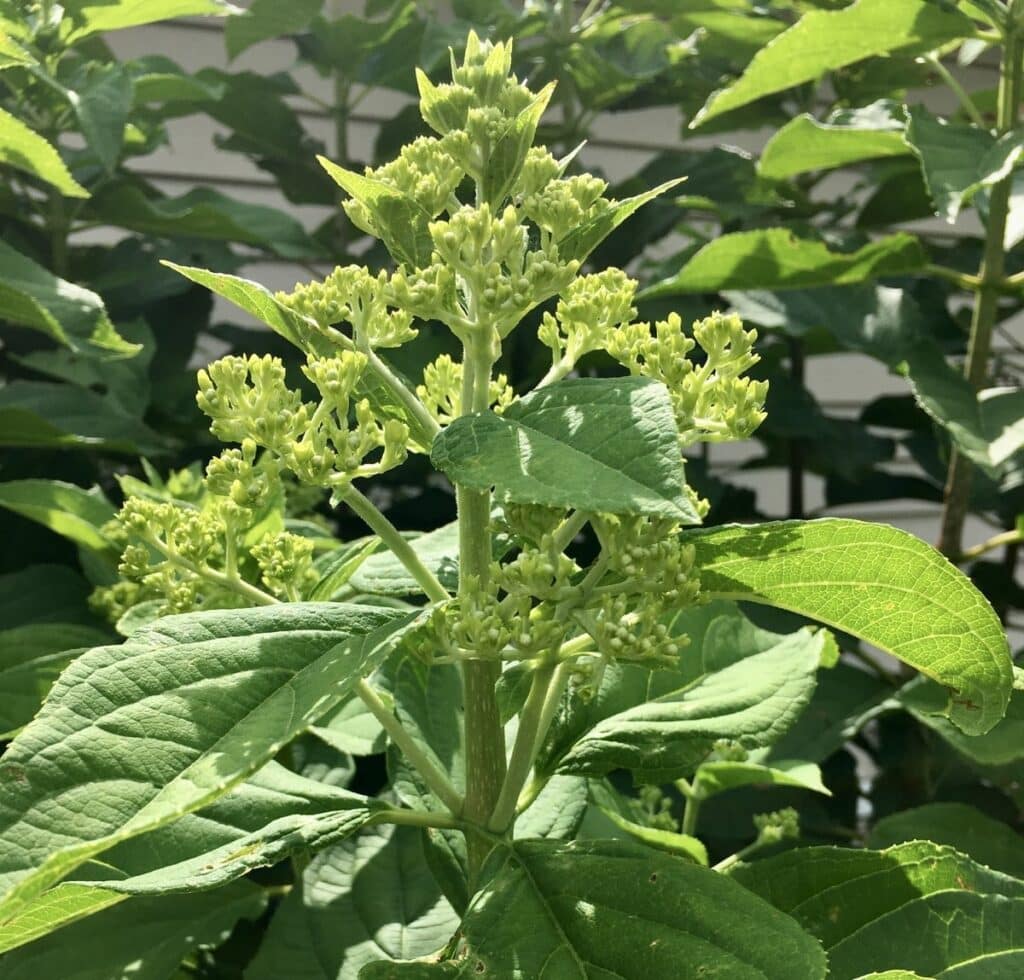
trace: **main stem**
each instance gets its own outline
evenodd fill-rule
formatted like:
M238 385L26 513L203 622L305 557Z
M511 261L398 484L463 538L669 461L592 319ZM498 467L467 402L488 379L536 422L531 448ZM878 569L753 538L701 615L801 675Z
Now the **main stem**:
M501 671L500 662L468 659L462 662L463 693L466 740L466 789L463 816L468 823L482 827L487 826L499 798L506 771L505 740L495 690ZM459 486L456 492L458 509L460 554L459 594L464 596L468 591L485 587L489 574L491 559L491 539L490 524L491 496L489 491L475 491ZM464 345L462 403L463 412L486 411L492 366L490 342L478 325ZM471 889L493 844L487 837L469 833L467 843Z
M1004 242L1014 175L1010 174L993 187L990 197L985 246L979 273L964 373L975 391L983 387L987 375L993 329L998 318L998 303L1005 272ZM944 496L944 505L938 547L947 557L956 560L962 556L963 527L969 510L972 476L972 464L953 446L951 453ZM1014 128L1017 120L1022 78L1022 46L1017 26L1008 25L1000 71L997 131L1000 136Z

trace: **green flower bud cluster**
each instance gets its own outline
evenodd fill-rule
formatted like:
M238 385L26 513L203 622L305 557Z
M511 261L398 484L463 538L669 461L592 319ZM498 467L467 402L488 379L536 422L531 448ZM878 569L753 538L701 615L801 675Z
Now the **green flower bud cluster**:
M673 803L671 798L665 795L660 787L653 785L640 786L638 794L644 825L656 829L676 832L678 828L677 822L671 812Z
M307 589L315 585L318 577L312 563L314 546L312 540L287 532L281 532L265 537L251 548L251 553L259 568L262 581L274 596L292 601L298 601Z
M603 348L609 343L609 335L618 328L631 322L636 313L634 303L637 283L619 269L609 269L599 273L578 278L568 287L558 302L554 315L545 312L538 334L539 339L552 350L553 371L564 365L565 370L571 369L582 356L591 351Z
M448 355L442 355L424 368L423 383L417 387L416 394L439 424L447 425L462 414L462 393L463 365L455 361ZM499 374L490 381L490 408L499 414L515 400L516 396L504 374Z
M269 451L303 483L337 489L355 478L378 474L401 464L408 454L409 426L396 419L379 419L366 398L353 403L353 393L368 363L365 353L345 349L332 358L310 357L302 371L322 395L318 407L302 401L301 393L287 388L283 362L270 356L225 357L199 373L198 405L212 420L211 430L222 439L243 442L247 439ZM379 453L374 460L367 462L368 456Z
M564 520L565 514L563 509L534 504L522 504L507 502L503 505L500 517L495 523L495 529L506 533L514 540L536 546L544 539L552 534Z
M749 756L747 749L740 743L734 740L726 739L717 739L713 745L713 750L715 759L720 761L743 762L747 760Z
M751 348L758 334L753 330L745 330L739 316L716 313L694 324L693 339L685 335L680 317L674 314L656 324L653 336L649 324L631 324L610 335L607 351L634 374L651 377L666 384L670 392L683 447L699 441L717 442L748 438L766 417L763 408L768 382L755 381L743 376L760 358ZM703 364L695 364L688 356L698 343L707 355Z
M638 604L624 594L602 596L597 610L578 617L593 639L601 656L610 662L629 662L641 664L651 669L676 667L681 650L690 643L686 635L674 636L662 621L668 606L649 597Z
M757 834L757 846L765 846L781 842L788 839L797 839L800 834L799 814L794 808L788 807L777 811L755 815L753 821Z
M693 545L685 544L677 533L679 527L671 521L642 517L623 517L603 514L595 522L595 529L609 558L609 569L620 577L618 585L621 594L648 595L676 609L696 603L700 590L699 574L695 566L695 549Z
M294 311L315 321L324 330L338 323L350 323L356 347L363 350L398 347L416 337L417 331L411 327L412 313L388 308L389 278L384 270L375 276L364 267L351 265L337 268L323 281L297 285L291 293L276 293L277 300Z
M524 196L522 200L522 210L542 232L541 242L543 247L553 241L557 243L577 228L593 220L610 209L612 203L602 196L607 188L607 182L588 174L582 174L569 177L552 179L541 188Z

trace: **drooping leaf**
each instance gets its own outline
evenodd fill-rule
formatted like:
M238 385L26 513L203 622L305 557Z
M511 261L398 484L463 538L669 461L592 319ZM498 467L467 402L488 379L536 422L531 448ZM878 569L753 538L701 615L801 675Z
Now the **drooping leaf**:
M832 795L823 783L820 768L814 763L791 760L779 759L766 763L751 761L715 761L702 764L698 770L693 782L694 792L704 798L735 788L748 785L774 785L798 787L826 795Z
M164 197L137 182L121 181L98 192L90 203L90 209L106 222L148 234L193 237L242 243L266 249L286 258L307 259L318 256L320 248L309 236L298 221L278 209L234 199L213 188L196 188L176 198Z
M749 750L769 746L787 731L811 698L825 634L801 630L768 649L703 677L691 685L602 719L579 739L561 759L558 768L560 772L599 776L618 768L631 770L636 781L663 782L691 774L704 762L718 740L732 740Z
M366 963L417 958L439 952L458 926L458 918L441 894L424 860L420 831L409 827L378 826L319 854L302 873L300 883L277 910L256 957L246 974L249 980L275 980L285 976L292 980L356 980Z
M735 980L821 980L826 974L825 958L818 944L793 922L725 877L688 861L629 842L610 839L559 844L543 841L521 841L494 859L496 871L472 903L460 929L465 947L456 963L373 970L366 975L376 978L499 976L508 980L531 980L546 974L564 980L590 980L597 977L677 977L682 963L691 977L716 974Z
M162 826L217 799L275 755L279 748L346 695L353 685L381 661L410 617L385 609L346 604L295 604L167 617L142 630L123 646L97 648L77 659L61 677L37 718L16 738L0 761L0 776L9 788L0 805L0 884L3 915L11 915L19 906L90 858L122 841Z
M178 17L211 15L223 16L236 12L238 8L224 0L122 0L113 4L104 0L69 0L64 6L65 18L62 24L62 32L65 43L74 44L96 33L123 29Z
M939 553L914 536L891 527L843 519L826 519L807 522L772 522L753 527L729 526L686 534L696 547L703 588L710 594L729 599L763 603L811 617L875 645L943 684L951 692L945 713L968 734L981 734L992 728L1005 713L1012 682L1008 649L1001 623L982 594Z
M715 117L761 98L817 79L826 73L875 56L896 52L906 54L933 50L950 41L974 36L976 30L970 19L954 7L925 0L902 0L898 4L887 0L859 0L850 7L834 11L813 10L761 49L738 80L713 95L690 125L696 127Z
M1024 130L1018 129L1005 134L997 140L988 131L976 126L945 121L936 117L919 105L909 109L909 120L905 136L907 144L920 160L924 180L935 205L936 213L953 223L964 205L980 190L998 182L1008 175L1024 151Z
M1024 878L1024 840L1018 832L1006 824L991 818L975 808L961 803L950 802L930 804L893 814L880 820L872 829L868 841L868 846L879 849L912 840L928 840L938 844L952 847L981 864L1017 878Z
M31 129L23 121L0 108L0 162L35 176L51 185L68 197L89 198L89 191L76 181L52 144Z
M294 34L306 27L323 6L323 0L300 0L285 4L272 0L256 0L248 9L228 18L224 31L226 48L230 59L235 58L250 47L263 41Z
M775 133L764 147L758 165L760 176L772 179L784 179L811 171L832 169L872 159L904 155L910 152L902 135L906 124L900 106L885 100L860 109L845 109L834 112L826 122L820 122L808 114L799 115Z
M873 241L852 252L834 252L823 242L799 238L785 228L769 228L722 235L701 248L676 275L654 284L642 292L641 298L652 299L694 292L713 292L732 289L790 289L859 283L885 276L906 274L922 268L927 262L924 252L916 236L901 232Z
M35 479L0 482L0 506L38 522L83 547L99 551L108 551L116 546L102 533L102 527L114 518L116 511L98 488L86 490L76 485L59 481Z
M184 958L201 945L217 946L227 939L239 919L257 919L267 904L264 892L248 882L237 882L222 889L199 895L137 899L105 910L54 935L27 945L0 958L0 971L7 980L38 980L43 977L67 980L166 980L176 972Z
M637 823L610 809L602 809L603 814L620 830L624 832L631 838L652 848L685 858L705 867L710 865L706 847L699 839L690 835Z
M524 397L499 416L490 412L459 418L439 435L432 446L431 461L457 483L479 490L495 487L500 500L598 511L666 517L686 523L699 523L699 517L685 492L677 429L665 386L642 377L614 379L577 379L558 382Z
M139 347L126 341L117 332L107 313L102 300L96 293L60 278L4 242L0 242L0 317L14 324L42 331L60 343L75 350L99 349L93 353L106 352L122 356L137 353Z

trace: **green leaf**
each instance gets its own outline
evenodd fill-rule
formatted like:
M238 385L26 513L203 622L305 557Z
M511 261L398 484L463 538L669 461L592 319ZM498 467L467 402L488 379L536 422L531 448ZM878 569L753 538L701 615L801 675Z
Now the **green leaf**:
M507 197L520 173L528 151L533 145L540 120L547 108L555 88L555 83L549 83L536 94L531 102L510 121L505 129L491 144L483 170L483 177L481 183L483 200L488 201L497 210ZM567 256L560 252L563 262Z
M687 178L683 177L665 182L651 190L620 201L611 202L608 209L572 231L557 243L559 255L562 260L574 259L583 262L600 243L625 221L646 204L682 183Z
M91 626L69 623L33 623L0 630L0 737L7 737L31 721L60 672L82 650L108 641L110 635Z
M125 128L133 102L133 81L127 69L124 65L97 65L85 76L85 83L79 90L68 90L67 95L87 144L96 155L107 174L113 174L119 160L124 140Z
M927 414L947 431L961 452L986 471L993 473L1024 447L1024 388L994 388L976 392L964 376L953 367L937 349L923 346L908 354L905 372L917 402Z
M321 561L316 564L316 570L322 575L307 597L312 601L332 601L340 590L344 588L363 562L382 546L380 540L374 537L349 543L333 550Z
M211 15L222 16L236 12L238 8L224 0L121 0L112 4L107 0L69 0L64 4L65 18L61 26L64 41L68 44L74 44L96 33L123 29L180 17Z
M2 30L0 30L0 70L12 67L36 64L36 59L12 38Z
M424 860L419 829L387 825L374 828L315 857L302 873L301 881L276 912L247 976L248 980L279 980L355 980L364 965L432 954L443 946L459 926L458 917L440 893Z
M229 56L232 60L250 47L263 41L281 37L299 32L308 26L310 22L323 6L323 0L295 0L284 5L277 0L255 0L248 9L227 19L224 31L226 48Z
M706 847L699 839L690 835L643 825L630 820L612 810L602 808L602 812L614 825L632 838L649 847L682 857L705 867L710 865Z
M949 122L934 116L921 106L914 106L909 111L909 121L906 131L906 142L920 160L924 180L935 205L937 213L951 223L955 221L961 209L977 192L998 182L1008 175L1024 151L1024 129L1014 130L997 139L987 131L975 126Z
M903 136L905 121L901 107L887 99L859 109L843 109L832 114L826 122L819 122L807 113L797 116L775 133L764 147L758 165L760 176L771 179L784 179L815 170L827 170L872 159L906 155L909 151Z
M923 268L927 259L916 236L901 232L871 242L852 252L834 252L823 242L799 238L785 228L770 228L722 235L701 248L676 275L656 283L641 293L641 298L652 299L692 292L713 292L730 289L788 289L857 283L885 276L901 275Z
M575 837L589 804L588 780L580 777L555 774L549 779L535 799L517 819L514 826L515 839L541 838L546 839L569 840Z
M356 681L382 661L410 619L391 610L342 604L297 604L171 616L141 630L122 646L97 648L78 658L59 679L37 718L17 737L0 761L0 778L9 788L0 805L0 908L6 916L76 867L119 842L160 827L219 798L270 759L287 742L349 692ZM69 826L67 812L78 814Z
M776 646L706 675L689 686L604 718L573 745L559 763L560 772L599 776L618 768L630 770L637 782L656 783L691 775L705 760L720 739L735 741L748 750L770 746L787 731L810 700L826 634L805 629L781 640Z
M246 973L247 980L356 980L364 964L431 955L441 949L458 927L458 918L441 894L424 861L420 830L386 825L369 830L316 856L302 873L301 882L278 908L256 957Z
M248 882L238 882L223 889L200 895L140 899L110 908L65 929L59 935L38 941L6 955L0 962L0 970L6 980L38 980L43 977L64 980L165 980L178 970L183 959L201 945L217 946L224 942L240 919L258 919L267 902L262 890Z
M493 486L501 500L624 514L645 514L693 524L700 520L685 490L677 428L667 390L663 385L638 377L614 379L576 379L559 382L529 394L498 415L489 412L460 418L441 432L430 451L433 464L458 484L482 491Z
M0 107L0 163L13 167L39 178L54 187L67 197L88 198L90 193L74 179L55 147L20 120Z
M158 454L166 452L170 443L134 416L127 413L110 398L71 385L17 380L0 388L0 446L51 448L101 448L113 452Z
M929 804L885 817L875 825L869 836L868 846L879 849L912 840L929 840L937 844L950 846L981 864L1017 878L1024 878L1024 842L1019 833L1006 824L989 817L973 807L960 803L950 802Z
M375 595L402 596L420 594L422 589L403 564L387 549L371 555L361 563L349 580L350 586L359 592ZM458 523L454 522L413 538L410 543L412 549L428 568L432 570L446 588L453 589L458 585Z
M383 729L376 717L367 709L362 699L357 696L343 703L318 720L309 730L328 745L337 750L357 757L375 755L383 752L386 746L386 737Z
M28 624L47 623L93 625L97 624L87 606L90 587L79 574L66 565L40 565L27 566L16 572L0 575L0 621L7 629Z
M368 973L372 977L491 976L509 980L531 980L544 976L566 980L589 980L600 977L676 977L683 963L689 977L718 975L733 980L819 980L826 975L826 961L820 947L792 921L721 875L674 856L622 841L600 840L559 844L541 841L522 842L493 858L493 875L472 903L460 930L464 946L456 963Z
M835 11L811 11L760 50L739 79L713 95L691 123L694 128L724 113L748 104L765 96L816 80L825 74L871 57L893 53L911 54L934 50L952 40L974 37L975 29L970 19L953 7L926 0L859 0L850 7Z
M415 269L429 265L433 244L428 228L431 217L415 200L381 181L344 169L323 156L317 156L318 161L335 182L351 197L362 204L372 215L375 228L391 255L399 262L404 263Z
M772 522L752 527L732 526L688 532L686 538L696 546L703 589L713 596L767 604L813 618L871 643L939 682L951 691L945 713L968 735L988 732L1006 712L1012 683L1008 648L1000 621L985 598L958 569L917 537L891 527L843 519L826 519L807 522Z
M301 259L319 256L321 250L296 219L275 208L236 200L212 188L200 187L174 198L160 196L151 189L133 182L122 181L98 192L90 203L90 209L105 222L151 235L184 236L221 241L231 241L267 249L286 258ZM180 271L180 267L165 263Z
M99 910L130 899L130 892L162 869L173 869L173 875L164 870L163 883L188 888L209 886L209 872L220 874L211 856L228 848L237 853L235 869L261 855L273 857L268 850L250 846L257 840L263 842L267 825L279 825L283 820L312 822L317 816L351 805L351 795L330 785L295 774L276 763L269 763L249 780L198 813L187 814L171 824L123 842L77 870L76 880L64 882L36 897L0 925L0 953L24 944ZM199 875L185 877L180 873L190 862L203 864ZM303 845L303 835L296 835L296 846ZM90 879L99 879L95 885L82 883Z
M946 923L931 899L970 897L985 898L1009 896L1024 904L1024 883L982 866L950 848L927 842L912 842L881 851L819 847L801 848L736 868L730 876L777 907L817 937L830 955L831 977L857 977L872 970L894 967L919 968L919 964L893 952L901 947L908 948L925 936L939 938L946 935ZM849 961L851 948L861 947L878 960L851 968L841 967L836 956ZM919 914L925 919L908 928L905 919ZM929 925L929 908L935 908L935 917ZM906 911L902 922L892 914ZM934 975L930 966L920 971L927 975ZM963 934L974 931L970 924Z
M947 696L946 692L941 686L922 677L905 685L898 693L896 701L922 723L937 733L948 743L969 760L985 766L1005 765L1024 758L1024 693L1013 691L1005 716L992 728L982 735L965 735L942 716Z
M820 769L815 763L779 759L768 764L752 761L719 761L703 763L697 771L693 784L694 793L705 799L730 789L750 785L773 785L797 787L826 795L832 795L823 783Z
M92 550L106 551L116 547L102 532L103 526L114 518L116 510L106 499L98 487L88 490L69 483L39 479L27 479L0 483L0 507L4 507L41 524L74 542Z
M92 348L120 356L135 354L140 348L121 337L108 316L101 297L92 291L60 278L4 242L0 241L0 317L14 324L42 331L58 342L76 351L88 351Z

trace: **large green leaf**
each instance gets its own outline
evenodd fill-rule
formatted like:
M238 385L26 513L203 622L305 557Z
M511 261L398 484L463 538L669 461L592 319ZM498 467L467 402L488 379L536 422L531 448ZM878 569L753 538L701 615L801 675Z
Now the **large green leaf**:
M494 487L501 500L624 514L644 514L698 524L699 518L685 490L677 429L667 388L648 379L634 377L613 379L576 379L558 382L528 395L498 415L490 412L459 418L438 435L431 452L432 463L458 484L480 490Z
M928 0L859 0L850 7L835 11L812 11L761 49L738 80L712 96L690 125L695 126L768 95L816 80L824 74L868 58L893 52L914 53L936 49L950 41L974 36L975 29L970 19L953 7Z
M318 854L302 873L301 881L276 912L255 959L247 972L247 980L356 980L365 963L410 959L439 952L458 927L458 918L440 892L424 860L420 830L382 825Z
M265 861L273 861L279 852L268 848L265 828L290 821L301 830L293 837L295 847L301 849L309 843L309 836L301 831L333 811L354 814L352 795L328 784L293 773L276 763L270 763L252 777L213 804L154 831L123 841L94 861L88 862L75 872L75 880L62 882L28 902L12 917L0 923L0 953L22 945L112 905L128 900L132 892L204 889L216 883L210 877L226 877L225 868L237 873ZM220 865L215 856L229 850L234 854L228 865ZM199 871L188 874L189 864Z
M90 193L75 180L54 146L19 119L0 108L0 162L35 176L51 185L68 197L87 198Z
M721 235L701 248L676 275L656 283L642 292L641 297L650 299L695 292L713 292L731 289L789 289L858 283L885 276L907 274L926 265L926 257L918 239L908 233L897 233L869 243L852 252L834 252L824 242L797 238L793 232L783 228L769 228Z
M55 686L39 715L15 740L0 761L0 778L9 788L0 803L0 908L5 916L87 860L119 842L160 827L217 799L270 759L288 741L347 694L357 680L381 662L409 617L388 609L340 604L303 603L167 617L135 634L124 646L97 648L75 660Z
M87 490L67 482L39 479L27 479L0 483L0 506L38 522L74 542L92 550L105 551L114 548L114 544L103 534L102 527L114 518L116 510L98 488Z
M406 596L421 593L422 588L411 575L406 567L388 549L371 555L362 562L349 580L350 586L359 592L378 595ZM432 570L446 588L453 589L457 587L458 577L458 523L454 522L413 538L410 545L419 558Z
M28 565L17 572L0 575L0 623L8 629L23 625L43 623L98 625L87 606L90 587L80 575L67 565L40 565Z
M59 934L30 944L0 958L0 972L6 980L39 980L43 978L78 980L163 980L176 975L183 959L200 945L217 946L227 939L239 919L257 919L267 904L263 891L248 882L237 882L223 889L200 895L140 899L100 911L95 917L70 926Z
M496 857L494 874L474 900L460 928L464 946L455 964L382 968L365 972L366 977L389 978L494 976L507 980L528 980L548 976L562 980L592 980L616 977L726 977L732 980L819 980L827 975L825 957L819 945L796 924L722 875L675 856L616 839L559 844L545 841L522 841Z
M934 116L920 105L909 109L909 121L906 131L906 142L920 160L923 176L938 213L948 221L954 222L961 209L978 191L1001 180L1009 174L1024 150L1024 130L1014 130L997 139L986 130L971 125L948 122Z
M62 32L66 43L72 44L97 33L134 27L158 21L187 16L217 15L221 16L236 12L239 8L223 0L122 0L112 3L107 0L70 0L64 4L65 19L62 23Z
M600 776L615 769L629 769L637 781L660 782L692 774L711 752L717 740L731 740L749 750L770 746L789 729L811 698L826 636L805 629L781 640L776 646L707 675L689 686L602 719L569 750L558 765L561 772Z
M950 848L919 840L880 851L842 849L831 847L800 848L735 869L732 877L786 913L819 939L830 955L831 976L850 978L879 969L902 967L913 969L921 965L899 955L917 942L946 937L949 919L939 911L946 898L972 897L1024 903L1024 883L978 864ZM853 969L838 966L837 955L848 962L858 946L874 961L859 964ZM932 964L920 972L934 976ZM973 924L963 932L974 933ZM951 966L953 959L937 967Z
M100 191L90 201L90 208L102 221L148 234L171 236L184 236L223 241L232 241L264 248L286 258L305 259L318 256L321 250L295 218L277 209L234 199L213 188L196 188L178 197L164 197L136 182L122 181Z
M965 733L981 734L992 728L1005 713L1012 685L1009 653L1002 625L986 599L957 568L919 538L891 527L841 519L773 522L751 527L733 526L688 532L686 538L696 546L703 589L711 595L772 605L813 618L870 642L944 685L950 692L945 712Z
M96 293L61 278L0 240L0 317L14 324L39 330L72 349L126 355L137 352L139 347L124 340L117 332L107 313L102 300Z
M970 806L960 803L948 802L929 804L885 817L875 825L869 836L868 845L874 848L883 848L911 840L927 840L952 847L984 865L1017 878L1024 878L1024 841L1018 831Z
M113 174L119 160L124 141L125 129L133 101L133 82L128 70L123 64L94 65L85 76L83 83L76 89L68 90L67 95L77 118L79 127L87 143L108 175Z
M0 630L0 737L8 736L29 722L38 710L46 694L59 674L71 659L84 649L102 644L110 639L109 634L90 626L71 623L32 623Z
M898 106L888 101L880 101L864 108L839 110L823 123L808 114L799 115L775 133L764 147L758 165L758 171L764 178L783 179L811 171L831 169L871 159L905 155L909 150L903 136L905 121Z

